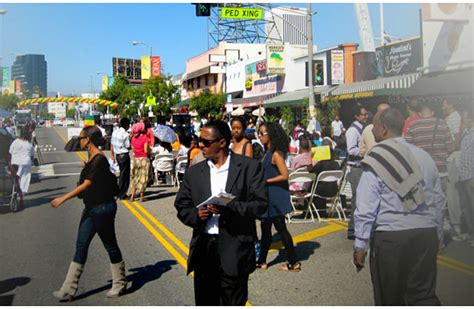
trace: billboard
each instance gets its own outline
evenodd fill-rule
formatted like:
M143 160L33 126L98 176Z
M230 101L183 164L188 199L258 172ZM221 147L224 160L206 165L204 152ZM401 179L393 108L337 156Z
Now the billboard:
M10 76L10 71L8 67L2 67L2 82L1 86L3 87L7 87L9 86Z
M10 80L9 84L10 88L10 91L8 91L12 94L16 93L15 92L15 82L14 80Z
M150 79L151 75L151 71L150 60L151 62L150 56L142 56L141 59L141 75L142 79Z
M15 91L16 93L20 93L22 90L22 81L20 80L15 80Z
M380 76L387 77L417 72L417 68L422 67L422 53L421 38L416 38L414 39L406 40L382 46L376 48L377 61L378 71Z
M267 55L267 70L268 74L285 74L285 49L284 45L277 45L271 44L273 45L267 45L267 51L266 49Z
M102 83L101 87L102 91L106 91L108 89L109 83L108 78L110 77L106 76L103 76L102 79Z
M331 85L336 85L345 83L344 82L344 55L343 50L331 50Z
M474 61L473 39L474 32L473 28L474 16L472 4L468 3L427 3L422 5L423 61L423 67L429 67L429 71L440 71L445 70L447 66L455 63L470 62Z
M244 98L263 95L274 94L282 91L284 83L284 78L280 75L270 75L267 71L262 69L267 67L265 60L261 60L247 65L245 67L245 79Z
M128 79L139 80L141 79L141 61L137 59L122 58L118 58L114 57L113 59L112 57L113 67L113 76L117 76L119 75L126 76Z
M161 72L161 61L160 56L154 56L152 57L151 58L151 76L160 76Z

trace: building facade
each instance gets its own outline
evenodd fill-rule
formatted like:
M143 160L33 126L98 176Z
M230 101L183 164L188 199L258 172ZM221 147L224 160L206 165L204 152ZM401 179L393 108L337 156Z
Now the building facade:
M28 54L26 55L20 55L16 56L15 62L13 64L11 70L11 79L16 81L20 81L22 89L27 89L30 93L34 93L37 86L44 96L47 92L47 62L44 55L34 54Z

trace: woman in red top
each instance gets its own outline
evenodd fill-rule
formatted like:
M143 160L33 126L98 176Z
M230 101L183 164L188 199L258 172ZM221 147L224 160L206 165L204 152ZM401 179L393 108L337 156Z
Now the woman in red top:
M150 165L150 161L148 157L149 148L149 141L145 132L145 125L141 122L134 124L132 131L132 138L131 143L134 155L133 167L132 172L132 193L130 198L133 202L136 192L136 191L140 192L140 201L144 201L144 193L147 186Z

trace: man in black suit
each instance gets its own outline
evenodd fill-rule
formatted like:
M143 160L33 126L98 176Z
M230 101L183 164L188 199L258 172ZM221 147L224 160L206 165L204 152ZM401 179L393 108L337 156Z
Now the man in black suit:
M248 297L248 282L249 274L255 270L255 242L257 238L255 220L258 214L263 213L267 206L267 197L263 172L260 162L231 152L229 148L231 133L227 124L222 121L210 121L202 128L199 143L206 160L194 165L186 171L183 181L175 201L175 206L178 212L178 217L184 224L193 228L193 235L190 245L187 274L194 270L195 299L196 305L216 306L221 305L245 305ZM196 206L210 197L224 191L233 195L235 199L225 206L208 205L197 208Z

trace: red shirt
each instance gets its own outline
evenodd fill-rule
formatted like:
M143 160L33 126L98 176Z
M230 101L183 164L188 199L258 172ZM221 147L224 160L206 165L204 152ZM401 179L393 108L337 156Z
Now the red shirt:
M144 146L147 142L148 144L148 139L146 135L141 135L137 137L133 137L131 142L134 154L134 158L145 158L148 156L147 155L144 150Z
M421 116L417 114L415 114L411 116L404 122L404 125L402 131L402 136L405 137L406 137L407 130L409 126L412 122L416 120L421 119Z

